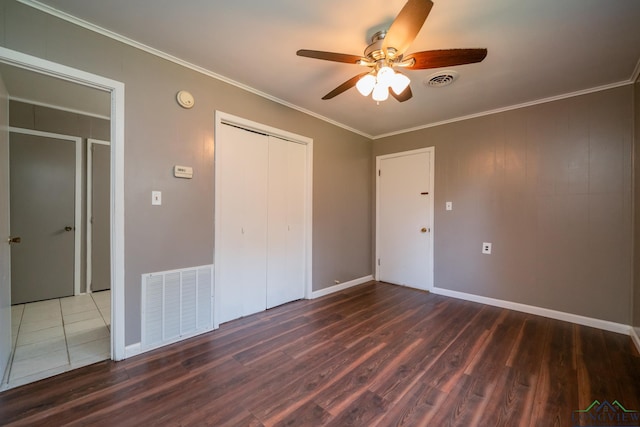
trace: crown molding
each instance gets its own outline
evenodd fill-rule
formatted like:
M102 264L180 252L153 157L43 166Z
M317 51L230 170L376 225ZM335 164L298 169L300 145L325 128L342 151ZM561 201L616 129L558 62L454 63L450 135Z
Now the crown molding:
M556 101L602 91L632 84L634 80L627 80L619 82L564 94L551 97L543 98L536 100L500 108L458 117L402 130L374 136L371 138L374 140L380 139L430 128L452 123L481 117L495 114L524 108Z

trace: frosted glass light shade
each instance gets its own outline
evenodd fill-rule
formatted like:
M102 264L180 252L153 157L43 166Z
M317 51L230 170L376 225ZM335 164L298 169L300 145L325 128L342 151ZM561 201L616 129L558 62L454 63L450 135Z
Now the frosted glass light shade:
M384 101L388 98L389 94L389 90L387 85L382 84L378 83L373 90L373 92L372 96L373 100L380 102L380 101Z
M356 85L357 90L365 97L369 95L373 90L376 83L376 79L372 74L367 74L358 81Z
M386 86L388 88L392 83L393 82L395 73L390 67L384 66L378 70L377 76L377 80L378 84Z
M408 86L411 80L405 75L400 73L396 73L393 77L391 84L391 88L396 95L400 95Z

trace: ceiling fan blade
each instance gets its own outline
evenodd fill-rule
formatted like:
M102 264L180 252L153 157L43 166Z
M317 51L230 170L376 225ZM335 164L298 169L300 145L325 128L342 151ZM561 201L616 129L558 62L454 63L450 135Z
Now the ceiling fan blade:
M322 99L325 100L331 99L336 96L355 86L359 79L370 73L366 72L360 74L353 77L334 89L323 97Z
M399 55L405 52L416 37L423 25L433 6L432 0L409 0L405 5L396 18L389 29L383 41L382 50L386 53L389 48L395 48Z
M297 51L297 55L299 56L331 61L338 62L346 63L357 64L363 59L361 56L346 54L329 52L312 50L302 49Z
M412 98L413 95L410 86L406 86L408 87L401 93L402 94L396 95L394 91L390 89L389 92L394 98L400 102L403 102L408 100Z
M444 50L435 50L419 52L410 54L403 59L405 61L413 58L415 61L414 65L405 68L414 70L421 69L427 69L444 67L467 64L480 62L487 56L487 49L448 49Z

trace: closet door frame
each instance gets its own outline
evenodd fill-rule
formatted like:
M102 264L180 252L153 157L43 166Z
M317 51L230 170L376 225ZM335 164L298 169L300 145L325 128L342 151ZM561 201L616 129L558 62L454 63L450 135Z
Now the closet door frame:
M218 219L220 215L219 192L215 191L219 181L219 169L215 165L218 160L215 151L215 142L220 132L220 126L230 125L239 127L244 129L287 140L296 143L306 145L305 208L304 223L305 235L304 298L309 299L312 294L312 226L313 174L313 139L236 116L220 111L216 111L214 127L214 173L215 180L214 191L214 283L214 329L219 328L219 314L221 306L220 295L220 289L216 284L218 280L218 270L216 266L216 254L219 247L219 234L218 230L220 226Z

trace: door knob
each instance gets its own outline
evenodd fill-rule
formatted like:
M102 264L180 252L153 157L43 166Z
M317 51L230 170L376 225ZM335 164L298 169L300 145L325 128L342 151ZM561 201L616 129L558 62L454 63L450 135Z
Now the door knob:
M423 227L421 230L422 233L425 233L429 230L425 227Z
M7 240L10 245L13 243L20 243L21 241L21 237L9 237Z
M73 230L73 227L69 226L65 226L64 229L64 230L68 232Z

